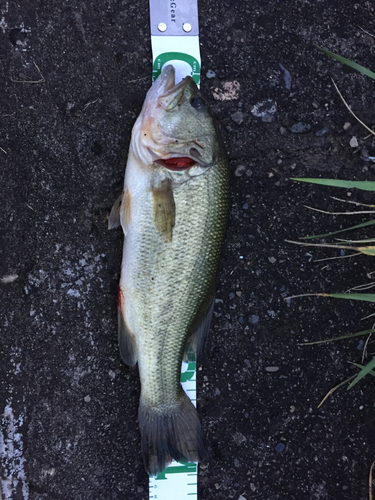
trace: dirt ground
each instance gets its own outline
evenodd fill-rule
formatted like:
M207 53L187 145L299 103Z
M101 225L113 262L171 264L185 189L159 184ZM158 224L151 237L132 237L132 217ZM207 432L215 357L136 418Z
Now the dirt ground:
M375 142L347 111L334 88L332 77L357 115L369 126L375 124L374 82L329 59L314 47L315 43L374 69L374 7L371 1L294 0L212 1L199 3L203 90L220 121L231 164L231 218L220 267L215 313L206 352L198 364L198 408L207 442L208 459L199 466L199 499L294 500L365 500L368 496L368 472L374 459L375 389L371 376L349 391L342 387L318 410L317 405L329 389L355 372L350 362L361 362L363 343L360 338L310 347L300 343L348 334L373 327L372 305L312 297L284 300L290 295L311 292L339 292L372 281L373 259L363 257L338 259L340 251L298 247L284 241L361 223L370 216L329 216L306 209L305 205L339 212L354 208L330 197L373 203L373 194L311 186L291 181L291 177L330 177L354 180L374 180ZM106 217L122 188L126 154L132 126L150 85L151 66L148 3L122 0L68 1L21 0L0 3L0 134L1 236L0 279L1 307L0 338L0 456L2 500L55 500L148 499L148 479L141 460L137 413L140 386L137 371L122 364L117 349L116 299L122 248L122 230L107 231ZM235 80L239 92L232 100L218 100L218 89ZM352 234L357 238L372 235L372 228ZM360 146L348 144L354 135Z

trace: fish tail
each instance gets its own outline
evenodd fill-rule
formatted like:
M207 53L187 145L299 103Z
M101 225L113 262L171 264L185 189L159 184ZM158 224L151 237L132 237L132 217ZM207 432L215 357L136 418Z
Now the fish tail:
M204 459L204 442L199 419L195 408L181 387L181 392L178 399L175 403L148 407L141 399L138 413L141 433L141 444L143 459L146 471L151 476L156 475L166 468L172 460L181 461L197 462Z

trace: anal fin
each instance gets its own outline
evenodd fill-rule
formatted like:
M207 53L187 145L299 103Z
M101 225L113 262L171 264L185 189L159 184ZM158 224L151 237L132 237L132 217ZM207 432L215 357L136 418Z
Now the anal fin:
M120 355L125 363L130 366L134 366L137 362L137 350L135 337L133 333L129 328L126 322L125 309L125 299L121 287L119 287L118 304L118 339Z
M184 361L188 362L188 351L194 351L198 356L202 353L208 334L213 314L215 299L215 295L209 295L208 299L203 303L192 325L191 332L187 338L185 348L183 359Z

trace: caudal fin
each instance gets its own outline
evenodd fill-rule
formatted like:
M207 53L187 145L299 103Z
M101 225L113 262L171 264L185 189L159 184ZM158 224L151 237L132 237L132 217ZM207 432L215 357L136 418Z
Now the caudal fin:
M204 445L200 422L195 407L182 389L179 400L170 405L165 404L155 407L149 407L141 401L139 408L139 421L141 433L141 446L144 464L147 473L152 476L156 475L168 466L172 460L181 461L197 462L204 459Z

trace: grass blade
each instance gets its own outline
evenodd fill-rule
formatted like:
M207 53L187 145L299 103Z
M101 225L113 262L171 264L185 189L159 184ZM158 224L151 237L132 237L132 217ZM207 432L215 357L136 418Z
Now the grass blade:
M362 253L366 255L374 256L375 254L375 247L373 246L369 246L367 247L358 247L357 250Z
M320 408L329 396L334 393L337 389L344 385L351 380L354 379L355 375L352 376L340 383L336 386L331 389L325 396L320 403L319 402L318 408Z
M375 357L368 363L362 368L356 377L349 385L347 389L349 390L350 389L356 384L364 377L372 371L375 366Z
M375 73L368 69L350 60L332 52L317 45L315 45L317 48L327 55L340 62L373 79L375 79Z
M309 183L327 186L334 187L339 187L349 189L354 188L367 191L375 191L375 181L349 181L337 179L331 179L309 178L291 178L292 180Z
M314 239L323 238L343 232L357 229L370 226L375 224L375 220L370 220L370 221L346 228L335 231L329 233L304 237L303 239L307 240Z
M318 296L335 298L352 300L365 301L375 303L375 294L353 294L337 293L329 294L319 293Z
M353 363L354 365L360 369L364 369L365 367L365 365L362 365L358 363ZM372 370L368 373L371 375L375 377L375 371Z
M374 328L369 330L367 330L355 333L333 338L316 341L313 342L299 343L296 345L312 345L330 342L339 340L348 339L360 336L367 335L375 332Z

